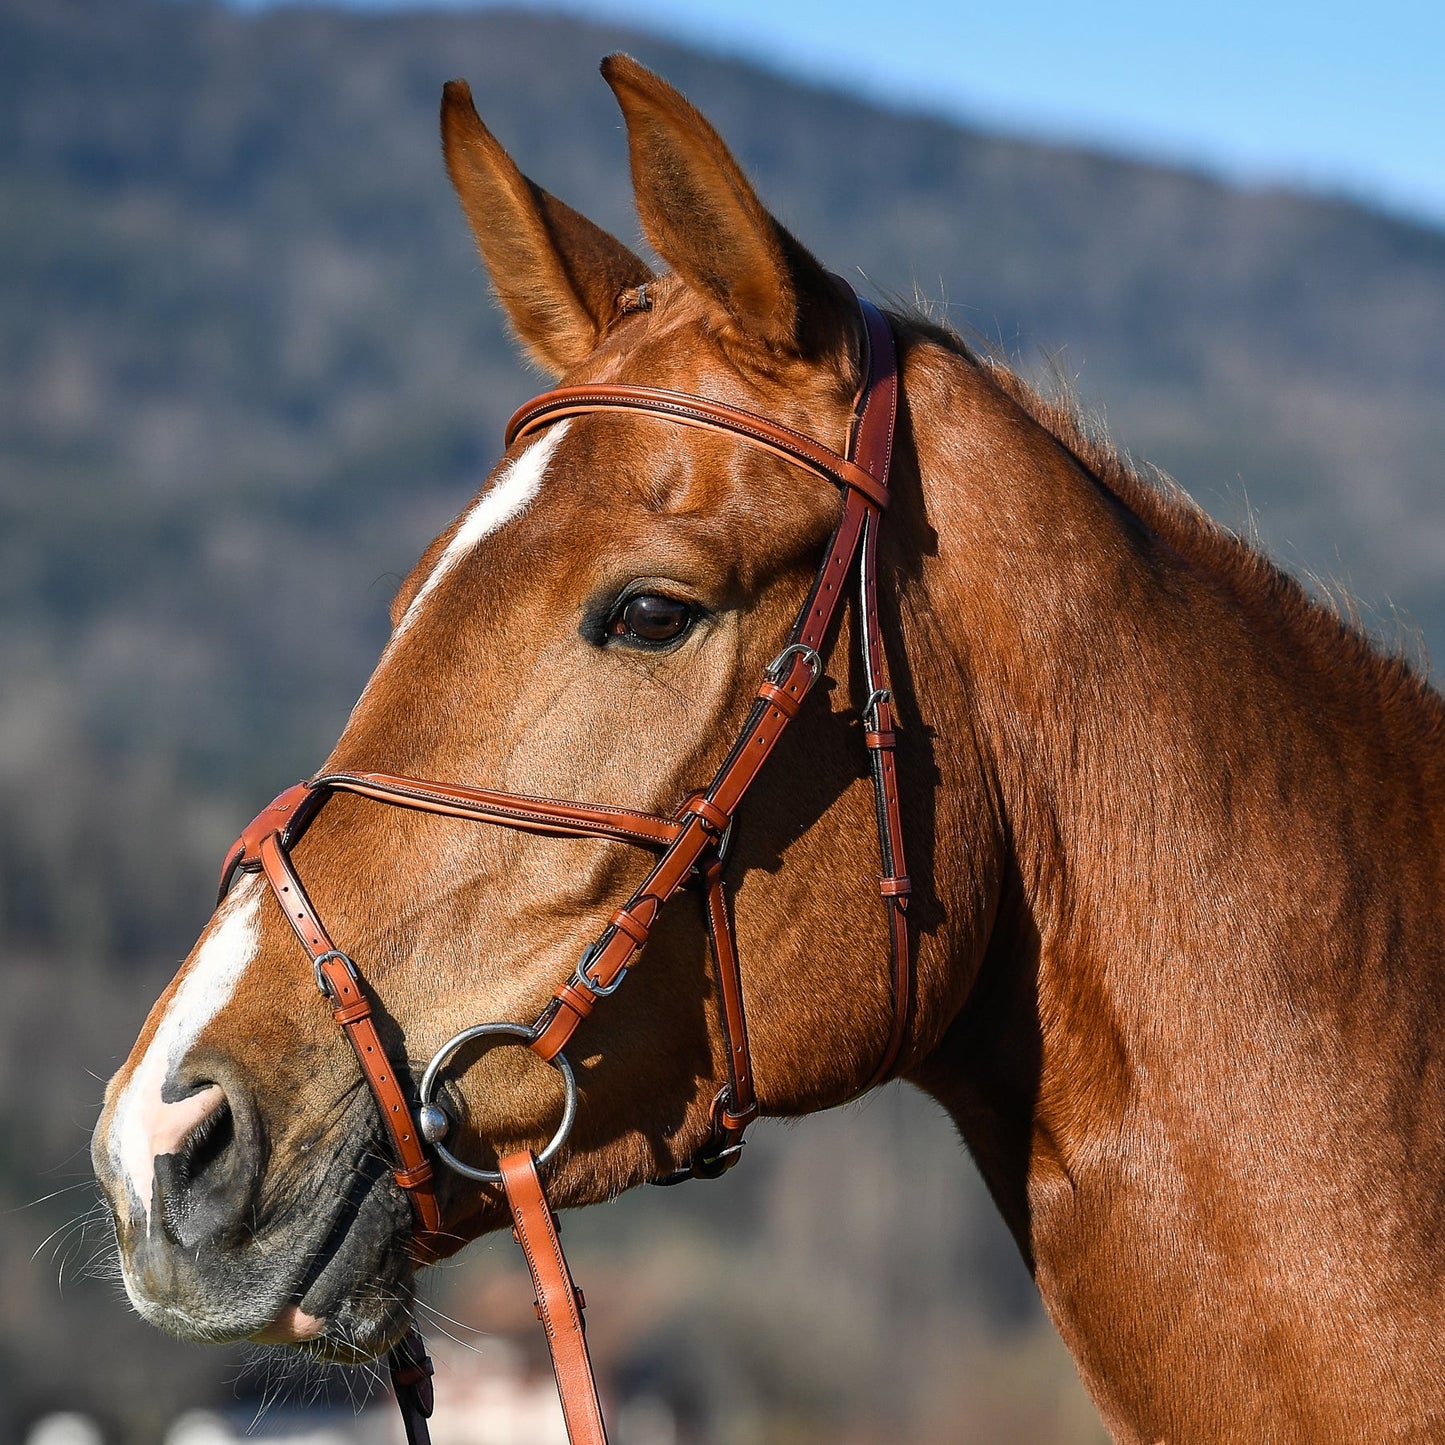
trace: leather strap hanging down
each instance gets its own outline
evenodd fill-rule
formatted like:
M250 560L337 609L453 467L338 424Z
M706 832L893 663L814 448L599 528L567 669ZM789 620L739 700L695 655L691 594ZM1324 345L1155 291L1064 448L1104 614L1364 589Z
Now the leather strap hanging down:
M531 1152L522 1151L502 1157L499 1162L505 1194L514 1219L513 1233L524 1254L533 1283L537 1315L544 1328L571 1445L606 1445L606 1433L585 1333L583 1296L574 1283L560 1243L556 1219L547 1203Z
M517 412L508 428L507 443L564 417L602 410L628 410L736 436L844 488L843 510L817 576L784 646L758 687L748 718L709 788L688 798L671 819L609 804L580 803L368 772L334 772L287 789L257 816L231 851L221 874L222 897L239 871L261 871L315 967L317 982L355 1051L399 1160L393 1176L412 1199L420 1226L416 1244L424 1258L441 1217L412 1105L383 1049L353 960L336 948L294 871L288 855L328 797L347 791L390 805L558 836L601 837L659 850L660 856L637 892L617 911L529 1030L507 1024L543 1059L553 1061L598 1001L615 991L648 938L660 908L693 879L700 881L719 994L727 1080L714 1102L711 1136L684 1170L664 1181L717 1175L737 1160L744 1130L758 1112L748 1042L741 973L724 881L722 855L737 809L822 670L821 655L855 565L860 585L859 649L869 693L862 715L875 790L882 868L879 886L889 923L892 1024L868 1088L892 1075L906 1039L912 991L907 879L894 752L896 737L877 607L877 532L888 489L898 397L896 355L889 323L869 302L858 300L864 325L865 365L846 457L793 430L724 403L625 384L565 388L544 394ZM581 1296L571 1279L532 1156L523 1152L501 1160L501 1179L533 1278L573 1445L606 1445L583 1327ZM388 1358L410 1445L426 1445L431 1402L430 1362L413 1328Z

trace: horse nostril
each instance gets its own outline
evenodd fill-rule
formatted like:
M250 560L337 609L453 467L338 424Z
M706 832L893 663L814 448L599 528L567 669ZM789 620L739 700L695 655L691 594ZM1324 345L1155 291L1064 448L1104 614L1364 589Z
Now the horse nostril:
M177 1169L185 1178L194 1183L217 1161L234 1139L234 1120L228 1101L223 1096L218 1106L195 1126L183 1140L175 1155Z
M210 1084L184 1100L168 1105L165 1136L152 1135L157 1147L154 1159L155 1204L164 1230L176 1242L188 1248L215 1237L244 1212L256 1182L237 1138L237 1118L230 1098L218 1085Z
M220 1085L207 1081L181 1099L170 1101L158 1094L149 1104L148 1150L154 1157L175 1155L184 1148L188 1140L207 1125L213 1115L227 1105L226 1096Z

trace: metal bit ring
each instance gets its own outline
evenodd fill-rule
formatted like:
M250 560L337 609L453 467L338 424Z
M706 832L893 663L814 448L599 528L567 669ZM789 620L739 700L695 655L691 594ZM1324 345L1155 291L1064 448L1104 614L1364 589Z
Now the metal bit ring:
M497 1022L473 1026L456 1034L439 1048L427 1066L420 1085L421 1109L442 1112L433 1095L441 1068L460 1047L475 1039L503 1035L529 1046L538 1036L533 1028L513 1023ZM562 1118L557 1130L549 1142L535 1157L539 1166L547 1163L554 1157L568 1136L575 1121L578 1103L578 1089L572 1069L563 1055L559 1053L549 1061L562 1076L565 1092ZM501 1171L482 1169L462 1162L437 1140L431 1140L431 1146L446 1165L467 1178L483 1183L501 1183Z

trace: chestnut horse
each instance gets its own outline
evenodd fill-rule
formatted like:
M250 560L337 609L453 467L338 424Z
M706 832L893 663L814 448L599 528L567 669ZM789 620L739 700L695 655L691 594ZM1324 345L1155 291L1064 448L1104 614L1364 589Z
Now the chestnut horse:
M956 1120L1110 1431L1128 1442L1445 1439L1445 703L1179 495L1143 480L1067 415L936 327L894 316L901 387L893 481L880 548L880 625L893 667L903 828L910 870L911 999L893 1072L936 1097ZM840 489L743 438L626 410L559 419L514 441L474 503L426 552L395 598L391 639L323 771L374 771L616 805L668 819L723 766L840 517ZM132 1302L147 1319L185 1338L288 1340L335 1359L379 1354L406 1330L416 1264L412 1212L373 1099L273 896L253 874L233 886L112 1082L93 1143ZM844 453L864 361L857 306L765 209L714 130L681 96L631 60L604 63L625 119L641 224L665 275L521 175L454 82L442 103L446 162L508 318L532 360L570 385L648 385L743 408ZM290 854L319 915L365 977L385 1050L412 1073L470 1023L535 1018L646 871L636 847L600 832L564 837L415 811L344 792L331 798ZM761 1111L793 1116L847 1101L874 1080L896 1005L862 738L870 683L850 660L860 623L847 609L828 635L821 677L745 802L727 860ZM543 1171L554 1203L585 1206L684 1166L707 1142L729 1039L699 911L680 903L661 911L624 992L579 1025L571 1050L580 1100L574 1133ZM493 1048L447 1062L448 1150L483 1166L506 1150L542 1150L558 1122L558 1076L520 1048ZM500 1193L437 1167L440 1253L506 1223Z

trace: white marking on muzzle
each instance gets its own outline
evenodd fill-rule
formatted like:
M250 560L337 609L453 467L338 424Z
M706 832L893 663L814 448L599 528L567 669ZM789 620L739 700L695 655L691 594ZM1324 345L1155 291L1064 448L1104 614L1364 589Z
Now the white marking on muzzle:
M491 487L481 494L462 519L439 560L412 600L394 632L393 641L402 636L414 623L424 602L446 575L486 537L523 512L537 494L547 467L556 448L569 429L570 421L561 421L529 446L501 472Z
M194 1044L201 1031L227 1003L241 977L258 952L262 879L250 876L240 880L217 911L143 1057L127 1083L114 1115L110 1144L112 1155L151 1226L150 1214L156 1152L171 1152L179 1141L177 1135L199 1121L194 1099L168 1104L161 1095L166 1079Z

